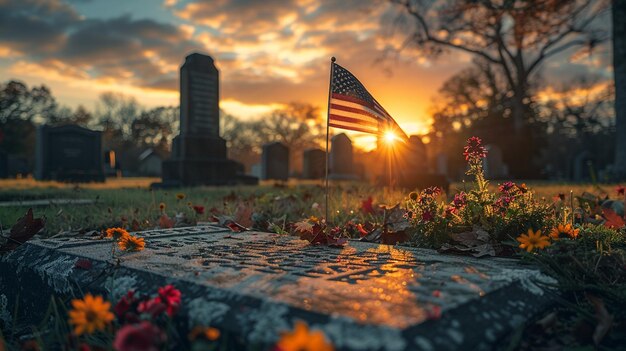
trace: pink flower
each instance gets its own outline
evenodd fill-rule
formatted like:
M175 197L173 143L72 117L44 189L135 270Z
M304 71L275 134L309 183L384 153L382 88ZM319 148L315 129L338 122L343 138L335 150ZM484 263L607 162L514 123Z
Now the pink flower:
M481 158L485 158L487 154L486 150L482 144L482 140L479 138L474 136L467 139L467 144L464 148L464 154L466 161L473 160L475 161Z
M625 190L626 188L623 186L620 185L616 187L616 190L618 195L623 195L621 196L625 195Z
M144 321L139 324L126 325L120 328L116 334L113 346L116 351L158 351L165 338L164 333L157 327L146 321Z

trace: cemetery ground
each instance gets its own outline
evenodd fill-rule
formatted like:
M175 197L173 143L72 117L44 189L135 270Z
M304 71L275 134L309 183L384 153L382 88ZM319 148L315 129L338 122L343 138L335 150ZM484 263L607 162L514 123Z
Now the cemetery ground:
M25 324L18 316L19 307L3 299L1 346L11 349L36 349L49 344L70 349L150 349L187 348L217 350L338 350L483 349L540 350L579 349L623 350L626 343L626 243L623 212L624 187L613 185L587 185L485 181L480 164L481 146L470 142L467 152L471 181L452 185L447 195L435 187L412 192L378 189L363 183L333 183L330 194L330 225L320 219L324 216L324 190L321 184L302 183L234 187L151 190L140 182L128 187L115 180L103 184L70 185L51 183L44 187L31 180L7 181L0 192L0 203L15 202L0 209L4 238L21 228L44 228L36 238L18 248L9 240L2 245L5 267L18 266L16 276L42 270L23 261L31 260L52 269L76 251L86 258L69 260L77 282L104 267L118 267L119 281L142 280L142 295L136 296L133 289L96 298L81 289L38 305L44 316L38 324ZM234 334L222 323L181 324L175 314L184 310L191 320L220 321L235 304L213 290L196 290L205 285L171 285L160 279L130 275L136 264L153 265L173 276L204 276L201 271L191 271L190 262L199 258L185 251L187 246L198 249L210 270L229 270L272 281L274 272L305 274L295 282L281 280L254 285L234 284L244 295L253 289L275 297L273 302L235 302L253 321L237 319L248 336ZM325 283L326 293L301 286L330 273L345 272ZM250 268L251 261L231 254L263 258L269 262L286 262L293 255L292 263ZM352 318L373 326L353 329L331 316L337 313ZM62 274L47 283L67 293L68 276ZM8 229L31 207L35 218L45 217L45 224L25 215L18 229ZM213 318L197 318L205 303L213 307L209 313ZM419 286L407 287L416 272L423 278ZM298 268L309 263L325 269L302 272ZM182 250L175 258L158 250ZM423 307L406 302L418 295ZM189 292L213 298L186 298ZM180 228L178 241L168 228ZM222 286L231 284L222 279L212 283ZM470 299L463 285L476 294ZM285 325L285 315L295 323ZM213 252L214 244L225 252ZM438 282L444 276L453 283ZM27 289L22 294L38 295ZM62 255L52 262L50 255Z

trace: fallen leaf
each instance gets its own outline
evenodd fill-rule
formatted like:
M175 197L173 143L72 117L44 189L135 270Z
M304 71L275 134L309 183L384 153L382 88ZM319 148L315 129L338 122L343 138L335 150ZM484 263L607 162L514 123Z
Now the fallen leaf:
M361 238L360 241L369 242L380 242L381 240L382 232L383 232L382 228L376 228Z
M299 232L308 232L313 233L313 224L310 223L306 220L295 223L294 226L295 230Z
M401 208L399 203L395 205L395 206L391 208L385 209L385 215L384 226L390 231L396 232L405 230L410 227L410 223L408 219L405 215L406 211Z
M237 210L234 217L234 221L246 227L251 227L253 223L252 220L253 207L248 203L239 203Z
M233 231L234 232L242 232L248 230L247 228L239 224L234 221L230 220L224 225Z
M608 208L602 208L602 212L604 217L606 220L604 224L605 227L618 229L624 227L626 224L623 218L617 214L612 209Z
M32 208L29 208L25 216L20 218L11 229L7 242L0 246L0 253L4 253L13 250L30 239L44 227L45 223L45 218L34 218Z

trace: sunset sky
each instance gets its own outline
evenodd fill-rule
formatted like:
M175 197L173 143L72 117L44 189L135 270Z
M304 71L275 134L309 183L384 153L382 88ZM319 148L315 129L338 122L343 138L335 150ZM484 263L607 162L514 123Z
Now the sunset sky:
M380 64L385 48L399 45L399 36L390 36L388 23L398 9L379 1L243 0L189 1L125 0L0 0L0 76L3 81L14 78L25 81L28 85L47 84L60 103L74 107L80 104L92 109L99 94L106 91L115 91L134 96L143 106L178 105L178 69L187 54L198 51L213 56L221 73L221 108L228 113L245 118L253 118L291 101L308 102L326 108L330 56L336 56L339 64L352 71L409 134L424 132L428 125L431 100L445 80L469 64L471 57L458 52L430 61L407 52ZM610 50L602 50L592 59L573 61L566 57L551 61L544 68L548 75L563 80L579 73L593 72L605 78L610 78Z

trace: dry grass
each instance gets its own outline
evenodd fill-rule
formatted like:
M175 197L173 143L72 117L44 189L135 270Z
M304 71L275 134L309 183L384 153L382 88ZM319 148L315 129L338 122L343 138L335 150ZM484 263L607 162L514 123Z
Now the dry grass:
M324 204L324 195L322 183L318 181L291 181L283 186L275 186L270 182L264 182L258 186L224 187L203 187L163 190L150 190L148 185L159 180L154 178L123 178L119 179L109 179L104 183L90 183L72 184L48 181L42 182L31 179L20 179L0 180L0 201L13 201L41 199L89 199L95 202L91 204L76 205L76 204L38 206L34 208L36 216L47 216L47 234L52 235L62 231L74 231L97 230L122 224L122 218L138 221L145 228L155 227L159 213L159 206L161 202L165 203L170 216L177 212L184 212L191 216L195 216L187 203L204 206L207 210L213 207L224 209L224 197L232 193L253 203L254 207L272 208L275 215L287 215L290 220L295 220L312 215L323 216L322 208L312 208L313 203ZM338 223L354 218L360 219L361 202L371 196L375 203L393 204L403 199L408 192L374 187L363 183L342 183L333 185L330 194L331 221ZM615 185L603 185L537 182L527 184L539 197L549 201L559 193L569 194L570 190L577 194L587 191L595 193L605 192L614 195ZM29 206L0 207L0 229L6 229L25 213ZM451 186L451 192L468 188L472 184L456 183ZM281 208L281 200L291 196L297 200L289 206ZM176 193L185 193L185 200L176 200ZM198 220L208 220L208 214L204 214ZM226 211L234 211L234 206L226 206ZM497 183L493 182L491 186L497 187Z

